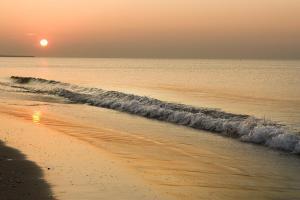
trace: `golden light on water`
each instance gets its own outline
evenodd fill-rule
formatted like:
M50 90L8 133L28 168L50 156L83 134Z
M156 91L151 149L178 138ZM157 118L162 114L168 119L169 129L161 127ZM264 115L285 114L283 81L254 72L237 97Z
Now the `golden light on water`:
M35 111L32 116L32 121L35 123L40 123L41 119L41 112L39 111Z

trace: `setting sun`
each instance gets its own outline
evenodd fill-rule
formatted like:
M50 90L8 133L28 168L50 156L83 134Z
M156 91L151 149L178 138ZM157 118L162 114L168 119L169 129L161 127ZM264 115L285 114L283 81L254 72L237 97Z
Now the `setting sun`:
M44 39L40 40L40 43L41 47L47 47L48 45L48 40L47 39Z

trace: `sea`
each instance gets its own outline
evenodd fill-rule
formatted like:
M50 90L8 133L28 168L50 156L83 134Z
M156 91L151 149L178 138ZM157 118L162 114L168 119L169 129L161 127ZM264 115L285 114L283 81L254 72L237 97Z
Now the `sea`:
M173 140L178 142L182 137L185 142L226 157L226 159L218 161L220 165L228 165L241 170L232 177L244 172L249 175L248 179L244 178L229 183L229 187L223 190L234 190L241 182L246 191L237 193L239 198L246 198L250 190L255 190L258 196L251 196L258 199L282 199L282 197L300 197L300 178L299 174L300 156L300 60L292 60L192 59L135 59L113 58L0 58L0 92L31 94L30 98L41 95L64 99L66 104L74 104L95 109L85 115L94 116L107 115L106 119L99 116L99 123L111 129L125 130L129 132L143 132L149 136L159 134L167 140ZM119 113L123 116L116 117L108 112ZM262 182L259 177L266 177ZM6 102L3 96L1 102ZM84 112L79 115L84 116Z

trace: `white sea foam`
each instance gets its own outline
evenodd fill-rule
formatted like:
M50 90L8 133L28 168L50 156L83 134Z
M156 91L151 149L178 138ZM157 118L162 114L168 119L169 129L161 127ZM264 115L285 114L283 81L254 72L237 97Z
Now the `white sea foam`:
M157 99L114 91L107 91L96 88L86 88L56 81L29 77L10 77L13 81L10 87L18 88L31 93L41 93L63 97L74 103L88 104L94 106L112 109L144 117L172 123L217 133L238 139L244 142L248 142L258 144L293 153L300 154L300 135L288 130L282 125L277 123L256 118L252 116L228 113L215 109L194 107L188 105L165 102Z

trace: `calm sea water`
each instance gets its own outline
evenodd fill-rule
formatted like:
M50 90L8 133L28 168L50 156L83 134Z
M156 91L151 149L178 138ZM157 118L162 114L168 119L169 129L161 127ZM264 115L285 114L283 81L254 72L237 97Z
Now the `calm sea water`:
M163 100L203 107L218 108L228 112L253 115L259 118L264 118L288 125L295 129L300 130L300 61L292 60L210 60L196 59L192 60L186 59L182 60L178 59L97 59L75 58L0 58L0 77L4 79L13 75L24 76L37 77L62 81L79 85L126 92L153 97Z

